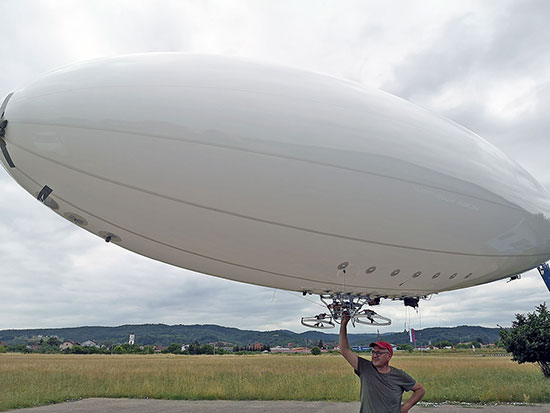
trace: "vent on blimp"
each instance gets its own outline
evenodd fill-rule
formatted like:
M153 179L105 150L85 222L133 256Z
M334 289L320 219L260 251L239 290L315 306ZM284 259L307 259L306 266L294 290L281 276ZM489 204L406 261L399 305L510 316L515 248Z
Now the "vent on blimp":
M375 271L377 267L375 266L370 266L372 267L367 268L365 272L366 274L370 274L374 272Z
M88 225L88 223L85 218L82 217L74 213L73 213L68 212L64 214L64 217L73 223L80 226L84 226Z
M349 262L343 262L341 263L337 266L338 270L343 270L347 268L349 266Z

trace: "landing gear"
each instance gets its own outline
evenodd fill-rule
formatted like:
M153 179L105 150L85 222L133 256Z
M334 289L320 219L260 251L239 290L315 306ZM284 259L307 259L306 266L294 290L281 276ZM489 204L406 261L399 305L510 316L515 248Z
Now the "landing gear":
M391 320L378 314L370 309L362 309L367 305L375 305L379 303L379 298L373 299L369 297L348 294L334 294L330 295L320 295L320 299L328 308L330 314L324 313L311 317L302 317L301 324L307 327L324 329L333 328L337 322L339 325L345 313L349 315L353 327L356 323L374 326L383 326L391 324Z

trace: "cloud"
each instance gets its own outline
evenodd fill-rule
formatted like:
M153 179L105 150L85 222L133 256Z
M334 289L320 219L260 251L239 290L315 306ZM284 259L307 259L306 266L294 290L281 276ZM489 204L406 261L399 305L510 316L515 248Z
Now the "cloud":
M423 48L403 56L403 60L394 66L392 79L383 86L387 90L444 115L467 127L494 144L519 162L548 188L550 188L550 176L544 157L533 156L538 151L547 153L550 149L548 134L550 120L546 114L549 108L550 68L550 51L547 46L550 41L550 30L544 19L550 4L544 1L531 1L524 3L500 3L505 7L482 7L474 12L468 9L460 12L440 29L439 35Z
M546 21L550 6L546 1L500 2L497 6L484 2L395 2L387 4L375 1L326 2L256 1L103 1L27 1L5 0L0 3L0 15L10 17L3 20L0 43L3 59L0 80L0 99L54 68L81 60L118 54L164 51L200 52L242 56L323 72L387 90L444 115L475 131L511 155L550 189L550 175L546 153L550 153L549 125L550 31ZM243 328L304 330L298 320L324 311L316 297L238 283L175 268L123 250L68 223L35 200L0 170L0 262L0 328L51 327L155 322L195 324L210 323ZM410 324L415 328L466 324L509 325L515 312L528 312L549 296L538 274L532 271L519 280L434 295L431 301L422 301L419 314L397 302L386 301L374 310L393 319L393 325L380 331L397 331ZM373 331L360 326L357 331Z

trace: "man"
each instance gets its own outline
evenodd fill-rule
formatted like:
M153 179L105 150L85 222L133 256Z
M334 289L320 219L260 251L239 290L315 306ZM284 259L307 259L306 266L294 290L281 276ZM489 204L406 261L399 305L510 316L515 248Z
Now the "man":
M372 348L372 362L358 356L350 349L347 336L347 325L350 317L346 315L342 319L339 338L339 346L340 352L353 368L361 381L361 413L407 413L424 395L425 391L423 387L404 371L390 366L389 362L393 354L392 346L388 342L379 341L369 344ZM407 402L401 405L403 391L414 391Z

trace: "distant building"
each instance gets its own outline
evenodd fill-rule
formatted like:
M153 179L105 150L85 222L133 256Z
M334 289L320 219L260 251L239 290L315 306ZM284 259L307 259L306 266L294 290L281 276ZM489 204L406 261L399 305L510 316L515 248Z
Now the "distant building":
M272 354L273 353L289 353L293 352L290 348L286 347L277 346L273 347L271 349Z
M308 353L312 350L307 347L295 347L293 348L292 348L291 352L296 353Z
M247 350L252 351L260 351L262 348L262 344L258 342L257 342L253 344L248 344L247 346Z
M94 341L92 340L87 340L83 342L82 341L81 346L86 347L91 347L100 348L100 345Z
M153 348L155 353L159 353L162 352L162 351L167 349L167 346L159 345L154 345Z
M68 350L66 349L71 349L76 345L78 345L78 343L74 341L69 340L65 340L59 347L61 351Z
M371 348L370 346L353 346L350 348L354 351L361 352L366 352L372 349Z
M133 345L135 344L135 335L134 333L130 333L129 340L128 344Z

